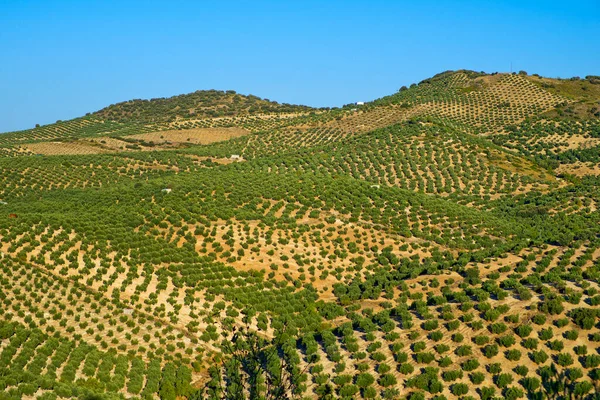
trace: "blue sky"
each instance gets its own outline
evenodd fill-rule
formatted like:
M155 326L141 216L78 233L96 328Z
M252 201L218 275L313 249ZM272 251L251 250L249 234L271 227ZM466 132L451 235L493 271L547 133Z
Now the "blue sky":
M600 75L600 52L597 47L600 34L600 1L420 1L218 1L120 1L0 0L0 132L27 128L80 116L116 102L137 98L165 97L202 89L231 89L283 102L323 106L338 106L351 102L375 99L445 70L463 68L489 72L507 72L511 68L552 77Z

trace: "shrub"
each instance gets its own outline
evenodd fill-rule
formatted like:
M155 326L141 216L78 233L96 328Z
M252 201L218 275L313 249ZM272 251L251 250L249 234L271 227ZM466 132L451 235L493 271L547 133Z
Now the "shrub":
M463 371L459 369L455 370L452 370L443 372L442 375L442 379L445 381L453 381L459 379L463 377Z
M437 353L442 354L449 351L450 349L451 348L447 345L443 344L440 344L435 346L435 349Z
M482 383L485 379L485 375L483 373L479 372L475 372L469 375L470 380L473 384L478 385Z
M513 378L511 374L505 373L497 375L494 379L494 383L495 383L497 387L502 388L506 387L513 382Z
M588 355L581 358L583 366L588 369L600 367L600 355L591 354L593 355Z
M472 350L470 346L464 345L457 347L455 351L455 354L461 357L466 356L468 356L472 354Z
M507 350L505 353L505 358L511 361L518 361L521 357L521 353L519 350L513 349L511 350Z
M569 368L564 371L566 377L572 382L573 382L583 377L584 375L582 370L578 368Z
M468 393L469 389L467 385L463 383L459 383L452 385L451 388L450 387L452 394L456 396L460 396L464 395Z
M594 327L597 319L600 314L597 309L585 308L577 308L570 311L568 315L570 316L574 324L578 326L582 329L589 330Z
M541 329L539 333L538 334L539 339L542 340L548 340L552 338L553 337L553 333L552 328L548 328L546 329Z
M355 385L350 384L346 384L340 388L338 392L341 398L351 398L359 392L359 388Z
M442 357L439 361L438 359L438 365L442 368L444 368L449 366L452 364L452 360L447 356L444 356L446 357Z
M561 318L554 321L555 326L556 326L559 328L561 328L567 325L568 325L569 321L568 318Z
M577 340L579 333L577 330L569 330L571 331L566 331L563 335L565 339L572 340Z
M492 363L487 366L487 369L490 374L497 374L501 373L502 369L500 364L498 363Z
M396 385L397 381L394 375L388 373L381 376L378 382L382 387L386 387Z
M427 331L432 331L438 328L439 326L438 320L427 320L422 324L422 328Z
M426 346L425 342L420 341L413 344L412 349L414 353L422 351L426 348Z
M435 359L435 355L433 353L429 352L419 352L414 355L415 360L420 363L427 364L431 363Z
M529 353L529 358L534 362L537 364L542 364L547 361L549 357L544 351L540 350L541 351L536 351Z
M376 389L372 387L369 387L363 390L363 397L366 398L375 398L377 395L377 391Z
M564 344L562 341L558 340L554 340L547 343L547 345L551 350L555 351L559 351L563 350L564 346Z
M386 399L396 399L399 397L400 393L400 392L398 389L394 388L386 388L383 392L383 398Z
M521 376L525 376L528 374L529 370L526 366L518 365L513 370L515 373Z
M564 306L562 305L562 301L563 301L561 297L553 294L548 294L542 303L538 303L538 310L551 315L557 315L561 314L564 310Z
M452 335L452 341L459 343L463 341L464 340L464 336L463 335L459 333L456 333Z
M496 391L497 390L493 387L482 387L479 389L479 393L481 400L490 400L494 398Z
M541 381L536 377L526 377L522 379L521 378L520 383L529 393L533 393L537 391L541 386Z
M522 338L529 336L533 329L530 325L519 325L515 330L516 334Z
M368 387L374 383L375 381L374 377L370 374L365 372L360 374L356 377L355 384L361 388L365 388Z
M499 337L497 340L498 344L502 345L504 347L509 347L515 344L516 342L516 340L514 336L512 335L504 335L506 336Z
M406 398L409 400L425 400L425 395L421 392L413 392Z
M414 371L414 367L412 364L408 363L402 363L404 364L399 364L397 369L398 369L399 372L406 375L412 374Z
M461 364L461 368L465 371L472 371L478 368L480 365L479 361L476 359L469 359Z
M499 349L498 345L494 344L489 344L491 345L486 345L482 350L483 353L485 357L490 358L494 357L495 356L499 353Z
M532 319L533 322L538 325L542 325L546 323L547 319L545 315L541 314L536 314Z
M478 335L472 338L473 342L479 346L489 343L490 339L488 336L482 335Z
M530 338L526 339L521 343L524 348L532 350L535 349L537 349L538 345L538 340L534 338Z
M573 364L574 361L572 356L570 354L566 353L561 353L556 356L556 363L561 366L565 367Z
M502 392L504 399L509 400L514 400L525 397L525 393L520 388L512 387L506 387Z
M506 331L507 330L507 326L503 323L499 322L501 323L495 323L489 326L489 331L494 334L500 334Z

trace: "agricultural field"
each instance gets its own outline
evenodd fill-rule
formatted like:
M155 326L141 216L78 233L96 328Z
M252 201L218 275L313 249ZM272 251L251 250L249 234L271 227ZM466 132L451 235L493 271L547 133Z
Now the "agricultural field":
M232 92L202 91L170 98L123 102L83 117L23 131L0 134L0 400L113 399L175 400L224 399L598 399L600 382L600 124L595 106L600 99L600 81L593 77L563 81L524 74L487 74L463 70L446 72L372 102L329 109L289 105Z

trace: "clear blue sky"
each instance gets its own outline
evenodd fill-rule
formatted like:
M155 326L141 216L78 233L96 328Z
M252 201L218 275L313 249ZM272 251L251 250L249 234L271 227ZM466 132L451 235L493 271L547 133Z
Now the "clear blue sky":
M509 70L511 61L514 69L554 77L600 75L600 1L377 1L182 1L120 1L0 0L0 132L21 129L76 117L114 103L135 98L163 97L205 89L231 89L279 101L317 106L337 106L356 101L370 100L394 92L401 86L416 82L445 70L463 68L489 72Z

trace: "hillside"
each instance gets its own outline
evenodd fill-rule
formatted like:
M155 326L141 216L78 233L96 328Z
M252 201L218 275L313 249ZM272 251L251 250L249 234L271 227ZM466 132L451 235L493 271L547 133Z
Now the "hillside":
M171 122L183 119L196 119L240 116L258 114L299 113L313 111L311 107L286 104L281 104L251 95L247 96L238 94L234 91L207 90L166 98L161 98L146 100L136 99L111 105L92 114L99 119L120 122L154 123L161 122Z
M600 81L597 77L563 80L518 74L487 74L462 70L448 71L370 103L327 109L288 105L233 92L203 91L169 98L123 102L72 120L0 136L0 400L73 398L216 399L255 398L386 399L593 398L600 390L600 157Z

